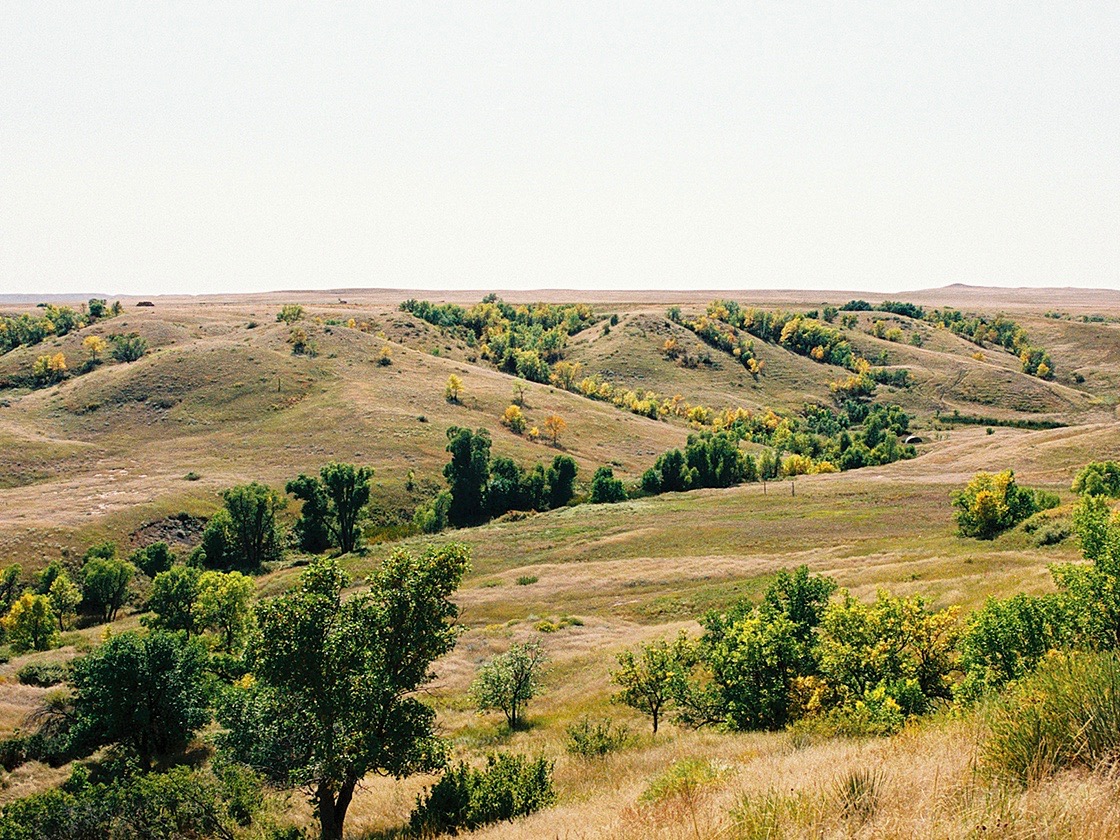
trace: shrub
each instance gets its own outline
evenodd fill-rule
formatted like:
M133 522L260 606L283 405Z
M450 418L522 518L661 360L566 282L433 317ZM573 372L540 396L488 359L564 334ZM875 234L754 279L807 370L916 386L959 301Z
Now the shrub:
M992 735L984 746L982 759L985 768L997 778L1026 785L1064 769L1079 766L1091 768L1115 754L1120 744L1120 660L1115 652L1056 654L1046 658L1035 672L1008 694L994 712L991 722Z
M148 351L148 343L145 338L136 333L111 335L109 338L112 346L111 355L114 360L125 363L131 363L141 358Z
M613 475L613 470L606 466L601 466L596 470L591 483L589 500L592 504L620 502L626 500L626 493L623 483Z
M1078 495L1105 495L1113 498L1120 497L1120 463L1113 461L1091 462L1078 472L1071 486L1071 490Z
M24 685L42 687L50 687L62 682L67 678L68 670L65 665L54 663L31 663L20 668L17 672L17 678L20 684Z
M631 739L631 733L625 726L613 724L610 719L593 720L585 716L576 723L567 727L568 740L566 746L567 752L585 759L599 758L624 748Z
M981 539L991 539L1041 510L1056 507L1059 501L1056 495L1020 487L1015 483L1013 471L1007 470L996 474L984 472L977 473L963 490L954 492L951 500L956 509L955 518L961 535Z
M538 582L539 578L536 576L519 576L516 581L517 585L524 586L531 585Z
M866 768L856 768L847 772L839 782L837 789L837 798L843 816L861 823L866 822L873 814L879 805L883 779L881 770Z
M650 803L658 803L674 798L695 799L702 788L715 782L720 778L721 773L708 760L690 758L676 761L662 773L651 781L647 789L640 797L640 801Z
M409 821L410 830L419 834L454 833L461 829L472 830L481 826L530 814L550 805L556 800L552 780L553 764L542 757L531 759L521 755L502 754L488 756L486 767L477 770L464 763L450 769L424 794L418 797Z

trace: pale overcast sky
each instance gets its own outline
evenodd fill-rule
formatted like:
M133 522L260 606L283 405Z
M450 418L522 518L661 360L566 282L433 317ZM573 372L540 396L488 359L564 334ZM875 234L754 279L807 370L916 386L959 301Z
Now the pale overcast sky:
M949 283L1120 287L1120 3L1036 2L594 2L346 3L9 2L0 5L0 292L200 292L365 286L448 288L822 288L896 291Z

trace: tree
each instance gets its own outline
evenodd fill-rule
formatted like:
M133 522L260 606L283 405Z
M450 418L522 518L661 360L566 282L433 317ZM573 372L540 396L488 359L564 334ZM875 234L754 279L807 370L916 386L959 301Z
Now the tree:
M27 592L14 602L8 613L1 622L13 650L17 652L22 652L30 650L41 651L50 649L57 640L56 617L48 597Z
M143 635L129 631L112 637L92 652L74 663L74 737L76 742L94 745L121 743L135 750L143 770L150 769L153 757L185 745L193 733L210 721L209 696L205 671L208 656L200 642L176 634L158 631Z
M4 569L0 577L0 612L6 613L11 607L20 593L20 580L22 573L22 566L18 564L13 564Z
M1012 527L1040 510L1057 506L1058 498L1054 495L1019 487L1015 482L1013 470L996 473L978 472L962 491L952 493L952 503L957 510L955 516L961 535L983 539L992 539L1000 533Z
M313 554L319 554L330 548L330 534L327 519L329 515L329 501L322 483L318 478L301 474L295 479L288 481L285 486L285 491L302 501L301 514L294 527L300 548L304 551Z
M490 479L485 494L489 516L499 516L511 510L522 508L521 497L523 473L520 467L509 458L495 457L489 465Z
M1120 497L1120 463L1113 461L1091 462L1077 473L1071 487L1072 492L1081 495L1102 495L1114 498Z
M672 642L662 640L640 645L637 651L624 651L618 655L618 670L611 673L612 681L622 689L615 695L614 699L651 717L653 734L657 734L662 713L682 691L695 658L695 646L683 632Z
M130 363L139 359L148 351L148 343L145 338L136 333L111 335L109 338L112 346L111 354L116 361Z
M257 482L226 489L222 494L227 518L219 522L224 531L224 557L220 563L212 562L207 548L207 564L214 567L236 568L247 571L258 571L265 562L278 560L282 553L280 532L275 515L286 506L286 500L271 488Z
M558 446L560 437L567 428L566 422L557 415L553 414L546 417L543 425L545 433L550 439L554 446Z
M463 392L463 381L457 374L451 374L447 381L445 389L445 397L448 402L455 403L460 403Z
M578 472L578 467L574 459L565 455L557 455L546 473L549 496L549 508L556 509L566 506L574 495L575 482Z
M155 616L146 621L150 626L169 631L183 631L189 637L197 631L198 627L197 603L199 598L199 582L202 573L196 567L177 566L159 573L154 577L148 606Z
M172 566L174 559L168 543L160 541L135 551L129 558L130 562L141 570L144 574L153 579L160 573L169 570Z
M445 490L440 492L426 504L417 507L414 513L413 523L421 532L429 534L438 533L446 529L449 523L449 514L453 497L449 491Z
M430 677L430 664L455 646L457 608L450 599L470 564L466 547L451 543L417 557L399 549L372 575L368 592L342 598L348 579L335 560L317 559L303 572L297 590L259 602L256 611L259 630L248 653L254 676L252 683L233 690L218 717L227 730L219 739L219 747L279 785L304 787L315 807L323 840L340 840L356 784L371 771L398 777L437 769L445 760L445 748L434 732L434 712L413 695Z
M621 481L613 476L613 470L606 466L601 466L596 471L591 482L589 499L592 504L621 502L626 499L625 487Z
M252 579L238 572L207 571L198 578L196 614L198 624L219 633L219 650L233 654L239 653L247 638L253 619L251 601L254 589Z
M91 368L100 363L101 359L108 347L108 343L101 336L93 335L89 335L82 341L82 347L86 351L88 360L87 363Z
M66 378L68 368L64 353L59 352L52 355L43 355L37 358L32 367L32 377L36 385L41 387L57 383Z
M82 599L81 589L73 583L66 573L62 571L52 582L47 594L52 608L58 619L59 630L63 631L75 615Z
M127 598L130 584L137 570L132 564L120 559L95 557L84 564L81 571L82 597L82 609L100 616L103 621L113 621Z
M502 416L500 422L516 434L522 434L526 427L526 420L521 408L516 405L510 405L505 411Z
M517 729L522 723L524 709L528 702L541 692L541 673L548 660L547 654L538 642L531 642L523 644L513 644L508 651L493 658L481 667L468 692L480 710L502 710L511 729Z
M468 429L453 426L447 430L448 443L446 449L451 455L451 459L442 472L448 482L452 498L448 521L457 527L476 524L484 520L486 510L485 493L489 480L489 461L491 440L488 431L481 428L473 433Z
M330 462L321 469L320 476L329 505L329 515L328 522L340 551L344 554L353 552L357 546L360 535L359 524L366 510L370 496L370 481L374 469L346 463Z

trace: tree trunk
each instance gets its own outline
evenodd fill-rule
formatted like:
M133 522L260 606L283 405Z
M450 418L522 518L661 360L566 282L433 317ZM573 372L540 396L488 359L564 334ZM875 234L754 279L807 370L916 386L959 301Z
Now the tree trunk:
M658 731L659 719L659 708L654 708L652 711L652 721L653 735L656 735Z
M326 783L320 784L316 794L317 807L320 823L322 840L342 840L344 823L347 810L352 798L356 780L344 782L336 796L332 787Z

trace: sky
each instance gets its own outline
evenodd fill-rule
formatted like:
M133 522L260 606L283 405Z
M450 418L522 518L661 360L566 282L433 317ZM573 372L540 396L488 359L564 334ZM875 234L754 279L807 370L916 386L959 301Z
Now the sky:
M418 3L64 2L8 0L0 6L0 293L199 293L352 287L455 288L710 289L795 288L903 291L952 283L1120 288L1120 2L700 2L472 2Z

